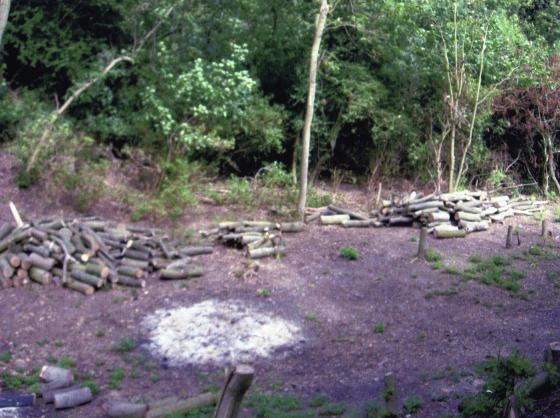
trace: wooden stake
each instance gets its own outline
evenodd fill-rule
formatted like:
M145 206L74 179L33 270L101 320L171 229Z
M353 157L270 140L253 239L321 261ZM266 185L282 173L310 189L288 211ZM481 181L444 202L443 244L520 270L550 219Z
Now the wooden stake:
M542 226L541 235L542 238L546 239L549 234L549 229L548 220L544 219L542 222Z
M508 249L512 248L512 242L513 226L511 225L509 225L507 231L506 243L505 248Z
M550 343L545 353L545 362L553 364L560 372L560 341L558 341Z
M420 233L418 244L418 251L416 257L418 258L425 259L426 255L426 248L425 243L427 235L427 228L421 228Z
M10 201L9 204L10 209L13 216L15 220L16 224L18 228L22 227L24 224L20 215L14 203Z
M226 375L226 381L222 390L217 407L214 414L214 418L237 418L242 400L245 394L251 385L254 375L254 369L247 365L238 365L229 371Z

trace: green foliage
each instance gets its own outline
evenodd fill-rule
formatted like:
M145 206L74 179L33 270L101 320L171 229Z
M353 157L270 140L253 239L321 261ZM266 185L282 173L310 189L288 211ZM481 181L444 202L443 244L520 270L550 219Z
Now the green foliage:
M37 373L27 374L15 372L16 373L4 372L2 375L2 380L7 389L15 391L20 391L37 384L41 381L40 380Z
M389 410L375 401L371 401L366 404L366 418L390 418L394 416Z
M340 250L340 256L348 260L357 260L359 257L359 252L356 248L352 247L342 247Z
M100 390L98 385L91 379L86 379L81 383L81 387L84 388L89 388L94 396L98 394Z
M520 280L524 278L524 273L512 267L506 267L511 264L511 260L507 257L498 255L484 259L478 256L468 259L474 264L463 271L463 280L476 280L487 285L496 285L503 289L512 293L517 293L521 290Z
M262 168L262 173L259 178L260 181L264 187L288 187L293 186L293 183L291 174L287 172L282 164L278 162L274 162L268 165L267 165Z
M439 253L432 249L428 249L426 252L426 256L425 257L426 261L431 262L441 262L442 257L441 256Z
M8 363L11 361L12 355L11 351L7 350L7 351L0 352L0 362L4 363Z
M122 381L124 378L124 370L121 368L115 368L110 372L109 379L108 387L111 389L115 390L120 389Z
M133 337L129 336L122 339L116 344L114 345L112 349L114 352L121 353L127 353L132 351L136 348L138 343L137 342Z
M476 366L475 369L478 374L485 378L486 381L479 394L472 396L467 396L462 402L462 416L466 417L477 416L486 417L499 416L502 412L508 397L514 393L514 387L517 379L526 378L534 375L534 368L529 360L523 355L518 352L514 352L506 358L493 357ZM520 407L527 404L528 400L519 393L516 393Z
M409 396L404 399L403 404L403 409L406 414L413 414L421 409L424 403L424 402L422 398L416 395L412 396Z
M379 323L374 326L374 332L377 333L384 333L385 329L385 324L383 323Z
M245 178L241 178L232 176L228 183L229 188L228 199L229 203L236 205L248 206L252 206L255 202L255 195L251 187L251 183Z
M327 206L333 203L332 195L328 194L324 194L320 193L316 190L313 187L308 190L307 202L307 206L313 208L317 208Z
M58 367L59 367L67 369L71 369L75 367L76 366L76 362L73 358L67 357L61 357L58 361Z

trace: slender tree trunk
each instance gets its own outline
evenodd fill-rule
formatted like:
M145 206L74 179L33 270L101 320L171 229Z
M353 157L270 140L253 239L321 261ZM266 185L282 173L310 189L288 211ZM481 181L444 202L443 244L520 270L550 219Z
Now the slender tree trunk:
M317 180L321 172L323 165L334 155L335 147L336 149L337 140L343 124L343 119L342 117L344 113L344 106L339 111L337 118L334 125L329 134L329 151L324 154L320 157L313 170L311 175L310 184L313 185Z
M455 153L456 131L455 122L452 117L451 123L453 124L451 132L450 151L450 158L449 179L448 192L453 193L455 190L455 184L454 180L455 168Z
M0 0L0 52L1 50L2 41L3 37L3 34L5 30L7 24L9 12L10 10L11 0Z
M557 193L560 194L560 183L558 180L556 173L556 166L554 158L554 148L552 139L549 135L546 138L547 143L547 147L549 176L551 177L556 188Z
M316 87L316 80L319 52L321 40L324 29L329 8L327 0L321 0L321 7L316 19L316 28L311 52L309 72L307 104L303 135L300 186L298 205L298 213L301 220L303 220L305 215L305 209L307 197L308 175L309 153L311 129L313 117Z

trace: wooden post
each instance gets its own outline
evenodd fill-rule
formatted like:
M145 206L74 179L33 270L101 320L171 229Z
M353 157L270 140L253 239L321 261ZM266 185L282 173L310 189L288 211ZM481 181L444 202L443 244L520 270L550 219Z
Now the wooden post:
M545 352L545 362L553 364L560 372L560 341L556 341L549 344L549 346Z
M544 219L542 222L542 226L541 237L545 240L549 233L548 220Z
M520 246L521 244L520 233L519 228L516 228L515 231L516 236L517 240L517 245Z
M509 225L507 230L506 245L506 249L508 249L512 248L512 242L513 226L511 225Z
M379 208L381 202L382 184L380 181L378 188L378 190L375 203L375 207L378 208Z
M230 370L226 375L226 381L222 390L219 401L214 414L214 418L237 418L242 400L242 399L252 383L254 375L254 369L247 365L239 365Z
M426 255L426 250L425 243L427 235L427 228L422 227L424 228L421 228L418 246L417 258L425 259Z

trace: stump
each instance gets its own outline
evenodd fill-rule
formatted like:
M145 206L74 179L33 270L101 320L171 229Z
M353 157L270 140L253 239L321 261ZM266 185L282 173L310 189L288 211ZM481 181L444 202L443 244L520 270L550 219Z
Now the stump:
M252 367L245 365L239 365L230 370L226 377L226 381L222 390L217 407L214 414L214 418L237 418L242 400L245 394L251 385L254 375L254 370Z

